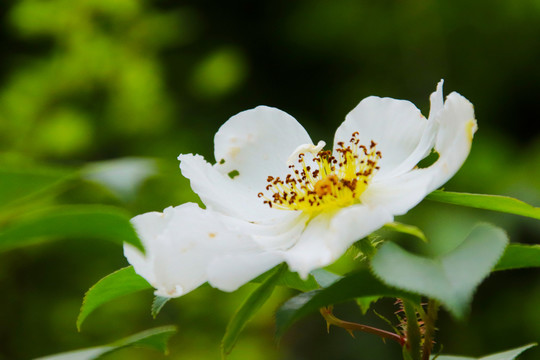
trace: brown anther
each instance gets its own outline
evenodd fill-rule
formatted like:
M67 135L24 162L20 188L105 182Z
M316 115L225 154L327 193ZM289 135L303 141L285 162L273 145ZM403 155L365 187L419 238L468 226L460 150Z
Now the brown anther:
M362 149L365 155L369 155L368 154L366 146L362 145L360 145L359 148Z
M261 192L259 192L258 195L259 199L260 198L265 195Z

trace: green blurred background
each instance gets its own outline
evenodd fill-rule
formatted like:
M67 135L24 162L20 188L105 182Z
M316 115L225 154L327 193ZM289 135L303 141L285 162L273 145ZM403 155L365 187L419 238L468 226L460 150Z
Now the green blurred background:
M540 205L540 90L540 0L503 1L343 0L250 1L96 0L3 0L0 9L0 160L1 168L34 169L48 166L64 171L76 168L93 169L87 164L124 157L157 159L157 164L132 161L122 176L139 180L106 187L90 176L59 192L55 198L37 200L35 208L53 203L99 203L123 207L133 215L197 199L176 167L178 153L200 153L212 160L212 137L222 123L237 112L263 104L278 107L296 117L307 128L313 139L330 141L337 126L362 98L371 95L410 99L427 115L429 108L428 97L441 77L445 79L445 92L458 91L474 103L479 126L470 157L460 173L445 187L450 190L511 195L533 204ZM77 333L75 322L84 292L100 278L127 264L118 245L96 240L66 239L0 253L0 359L25 359L105 343L157 325L177 323L180 332L172 338L170 359L219 359L219 342L228 320L251 289L250 284L230 295L205 286L168 304L155 321L150 316L151 291L126 297L97 310ZM447 353L479 356L540 340L540 271L533 269L493 274L478 290L468 322L458 323L442 312L437 337ZM399 359L400 348L360 333L354 340L338 328L327 335L323 319L315 315L296 324L277 348L273 341L272 311L293 292L280 289L248 327L229 359ZM514 242L539 243L540 222L523 218L425 202L400 220L422 227L440 252L450 249L478 220L493 222L505 228ZM338 306L335 313L345 318L385 327L372 313L363 318L355 305ZM165 356L146 350L123 350L108 357L112 359L161 359ZM379 301L379 311L391 314L394 309L390 300ZM531 360L540 358L540 350L534 348L521 358Z

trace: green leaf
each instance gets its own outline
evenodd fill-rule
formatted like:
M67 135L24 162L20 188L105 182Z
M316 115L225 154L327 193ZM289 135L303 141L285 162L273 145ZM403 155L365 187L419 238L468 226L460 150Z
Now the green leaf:
M513 360L522 353L526 350L532 347L538 345L534 343L518 348L498 353L483 357L479 358L456 356L442 355L436 358L438 360Z
M319 288L319 285L313 276L311 275L304 281L296 272L292 272L288 270L284 270L279 278L276 282L275 286L283 286L294 289L304 292L313 290ZM264 283L274 272L274 268L251 280L252 283Z
M311 272L311 274L319 285L320 285L320 287L324 288L328 287L343 277L340 276L324 269L316 269Z
M309 275L307 279L303 280L298 274L298 273L285 270L279 278L276 283L277 286L284 286L304 292L313 290L319 288L319 285L316 280L312 275Z
M163 307L171 298L159 296L156 296L153 301L151 309L151 313L154 319L155 319Z
M73 205L52 208L34 213L17 220L4 229L0 234L0 252L17 247L38 243L48 239L69 238L96 238L109 240L119 244L125 242L133 245L143 251L143 247L134 229L129 220L129 216L123 211L117 208L112 207L89 205Z
M380 296L368 296L364 297L356 298L356 302L360 309L363 315L365 315L373 303L380 299Z
M462 318L466 315L474 291L481 281L485 278L501 256L508 242L506 234L503 230L488 224L482 224L476 226L462 243L454 251L437 258L428 258L416 255L408 252L392 242L385 243L379 250L372 260L372 270L381 280L390 285L439 300L455 317Z
M420 299L417 295L391 287L381 282L377 279L366 269L346 275L326 288L301 294L290 299L276 312L276 335L279 339L291 325L301 318L312 312L318 311L321 307L352 300L360 297L373 296L379 296L407 298L416 303L419 303Z
M526 203L511 197L495 195L449 192L437 190L427 196L426 199L440 202L471 207L484 209L513 214L539 219L540 219L540 208L532 206Z
M121 199L126 200L132 199L139 187L149 178L156 175L158 171L156 161L152 159L131 157L129 158L120 158L86 164L81 170L81 176L85 179L99 184L105 187L115 195Z
M51 190L57 186L72 178L73 172L61 170L41 168L34 168L31 170L18 170L2 168L0 171L0 207L13 206L14 204L29 200L33 197L40 195L42 196L44 192Z
M222 353L223 359L231 352L241 332L247 323L266 301L271 295L281 276L286 270L286 265L282 264L277 266L265 281L249 296L238 310L233 316L228 324L221 344Z
M495 271L500 270L515 269L533 267L540 267L540 245L510 244L506 249L502 257L494 269Z
M358 251L360 254L354 254L355 259L359 257L363 260L370 260L374 256L377 251L377 246L380 242L378 240L374 240L375 237L369 236L361 239L354 243L352 248Z
M143 290L153 288L143 277L136 274L132 266L128 266L108 275L100 280L87 291L84 298L77 321L77 327L79 332L82 324L89 314L102 305L119 297Z
M90 348L67 352L59 354L43 357L35 360L92 360L101 358L102 356L126 347L142 347L157 350L167 354L168 352L167 344L169 339L177 330L175 326L166 326L147 330L104 346Z
M304 292L305 292L328 286L341 277L323 269L317 269L312 271L308 278L304 280L296 272L292 272L288 270L284 270L281 276L276 282L276 286L283 286ZM274 270L272 269L250 281L253 283L261 283L267 280Z
M415 226L410 225L397 222L393 222L391 223L385 224L383 228L386 229L406 234L414 236L427 243L428 241L425 235L422 231L422 230Z

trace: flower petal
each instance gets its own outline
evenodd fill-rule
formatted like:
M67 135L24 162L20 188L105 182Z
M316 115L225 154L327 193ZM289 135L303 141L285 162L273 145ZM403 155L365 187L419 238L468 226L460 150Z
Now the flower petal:
M429 155L434 145L437 133L438 123L436 119L443 109L444 104L443 91L443 79L437 85L436 91L430 95L430 100L431 106L427 126L426 126L419 142L414 150L407 158L391 171L381 173L385 176L377 176L380 178L389 178L401 175L407 172L416 166L420 160L424 159L428 155Z
M242 112L230 118L217 132L214 139L215 149L216 167L223 175L235 170L240 174L233 179L257 192L262 191L267 184L266 180L269 175L284 177L288 169L286 162L290 154L301 144L312 144L310 137L302 126L290 115L278 109L264 106Z
M356 241L368 235L393 219L392 215L385 209L381 207L372 208L364 205L355 205L340 210L332 214L321 214L310 221L296 245L289 250L285 252L284 256L291 270L298 272L302 278L306 278L310 271L329 265L336 260Z
M130 245L124 245L125 256L134 267L136 272L148 280L156 289L156 294L165 297L177 297L193 290L208 280L208 270L211 263L222 257L239 253L261 253L262 249L247 235L232 231L226 226L227 218L213 211L200 209L197 204L188 203L174 208L166 208L163 214L151 213L140 215L133 219L133 223L145 246L147 252L146 256Z
M464 97L454 91L447 98L444 104L444 107L437 118L438 124L438 131L434 149L439 153L439 159L430 167L426 169L433 173L433 179L430 185L430 192L436 189L448 181L459 169L466 159L470 151L474 134L477 129L477 123L475 118L473 105Z
M348 207L343 209L335 215L330 224L330 230L333 234L334 238L330 245L333 251L337 255L336 259L340 256L355 242L365 237L386 224L393 221L393 217L391 213L383 207L372 207L360 204Z
M423 171L426 169L415 169L410 172L392 178L388 178L379 180L375 179L361 196L362 203L371 206L376 206L385 208L388 212L394 215L402 215L422 201L427 194L431 192L430 187L433 177L430 173Z
M278 210L269 208L257 195L257 190L249 188L219 171L213 166L204 160L201 155L183 154L177 158L181 161L180 166L183 175L190 180L191 186L194 192L199 196L206 207L220 212L226 215L239 218L250 221L257 221L272 218L278 218L284 216L283 212Z
M279 211L283 215L281 218L268 220L259 222L250 222L232 218L228 219L228 227L233 230L238 232L247 233L266 251L283 251L292 247L300 237L309 220L309 216L300 211Z
M448 97L442 110L438 112L436 119L438 132L436 134L435 150L440 154L438 160L428 168L414 169L407 173L392 178L380 179L374 178L372 182L361 196L361 200L364 204L382 206L395 215L402 215L421 201L425 196L445 183L459 170L470 151L473 134L476 130L476 122L472 105L468 100L456 93L452 93Z
M377 149L383 154L379 162L380 169L375 176L382 178L389 175L402 163L414 153L419 157L413 162L410 168L399 170L403 172L408 171L425 156L425 152L415 152L421 139L426 136L425 132L428 122L411 102L403 100L397 100L390 98L381 98L372 96L362 100L348 115L336 132L333 149L337 149L337 143L341 141L348 143L353 133L358 131L361 144L368 146L372 140L377 144Z
M430 108L429 119L433 119L436 118L443 109L444 105L443 87L444 81L445 80L440 80L438 84L437 83L436 91L431 94L430 97Z
M208 271L208 280L210 285L223 291L234 291L251 280L283 262L283 258L281 254L277 252L262 252L246 252L228 255L217 258L210 264Z
M328 243L332 239L328 237L332 234L328 231L331 218L328 214L323 214L311 220L295 245L284 253L284 257L291 271L297 271L302 278L306 278L313 269L324 267L336 259L333 255Z
M153 264L155 257L154 244L158 242L158 237L166 227L168 223L168 220L163 213L155 212L150 212L134 217L131 221L134 227L135 227L144 247L146 252L145 256L136 248L128 244L124 244L124 254L130 264L134 266L136 272L148 281L152 286L156 287L156 280L153 268ZM164 212L169 211L166 208Z

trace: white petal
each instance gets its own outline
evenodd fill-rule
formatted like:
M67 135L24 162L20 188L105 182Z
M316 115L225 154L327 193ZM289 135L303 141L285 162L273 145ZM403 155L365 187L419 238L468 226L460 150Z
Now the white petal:
M260 106L254 109L242 112L234 116L221 126L214 139L215 149L216 167L221 173L226 174L234 170L238 171L239 175L234 178L236 182L243 184L257 192L262 191L267 184L266 180L269 175L283 177L288 170L286 162L290 154L301 144L312 144L310 137L305 130L293 117L278 109L264 106Z
M328 244L331 242L331 233L329 232L330 222L332 217L328 214L322 214L311 220L295 245L284 253L284 257L291 271L297 271L302 278L306 278L313 269L324 267L337 259L333 254Z
M334 143L334 150L338 142L342 141L348 144L352 134L358 131L361 144L368 146L372 140L377 144L377 148L382 154L382 158L379 162L380 169L375 176L383 178L394 172L395 169L407 159L413 164L407 169L401 169L400 172L408 171L426 155L421 151L415 151L422 138L426 136L425 132L428 122L414 105L408 101L376 97L372 96L364 99L348 114L345 120L336 132ZM418 158L416 159L409 158L414 152Z
M436 91L430 95L430 100L431 106L428 120L428 124L425 129L419 142L414 150L407 158L391 171L380 173L384 176L379 175L378 178L389 178L401 175L412 169L422 159L429 155L434 145L438 128L438 123L437 118L443 109L444 102L443 93L443 79L437 85Z
M252 253L259 253L263 250L246 235L232 231L226 226L227 219L220 214L207 210L200 209L196 204L188 203L175 208L169 208L164 211L163 216L156 217L156 213L144 214L134 219L134 224L147 250L147 256L143 256L140 252L129 245L125 246L127 259L134 267L136 272L147 279L156 289L156 294L167 297L175 297L180 296L196 288L208 280L209 267L216 259L233 254Z
M259 221L265 219L282 217L284 215L282 211L272 209L267 205L263 203L263 199L258 198L257 191L247 187L242 184L217 170L214 166L205 161L201 155L184 154L177 157L181 161L180 166L183 175L190 180L191 186L193 190L207 207L220 212L226 215L239 218L250 221Z
M258 243L265 251L283 251L289 249L297 242L305 228L306 224L309 220L309 216L299 211L279 211L283 215L281 218L268 220L259 222L249 222L232 218L228 220L228 227L235 231L250 234L254 241Z
M466 159L470 151L474 134L477 129L477 124L475 118L473 105L465 98L457 93L453 92L447 98L444 104L444 107L437 118L439 123L437 136L435 145L435 149L439 154L439 159L430 167L426 169L434 175L429 189L431 191L436 189L448 181L459 169Z
M237 289L251 280L274 267L283 261L282 255L277 252L244 252L242 253L232 254L216 258L210 265L208 271L208 278L210 285L221 290L230 292Z
M334 216L330 224L330 230L333 236L330 246L334 254L335 259L339 258L353 243L365 237L386 224L393 221L393 217L388 210L382 207L371 207L364 205L355 205L343 209Z
M352 244L393 220L391 215L385 208L372 208L362 205L355 205L343 209L331 214L321 214L310 221L297 244L289 250L285 252L284 256L291 270L296 271L304 278L308 276L310 271L329 265L341 257Z
M433 177L430 173L425 171L425 169L415 169L408 173L391 178L379 180L376 179L372 182L361 196L362 203L371 206L383 207L390 213L394 215L402 215L422 201L425 196L431 192L430 187Z
M150 212L134 217L131 221L137 232L146 252L145 256L136 248L126 243L124 245L124 254L130 264L134 266L136 272L147 280L152 286L156 283L152 264L155 257L154 250L154 245L158 242L158 238L168 223L168 220L163 213L155 212Z
M438 111L436 119L438 131L436 139L435 148L439 154L437 161L428 168L416 169L404 174L388 179L379 179L375 178L362 195L361 202L373 206L383 206L395 215L402 215L421 201L425 196L445 183L457 172L469 154L473 135L476 129L472 104L458 93L451 93L444 104L442 111Z
M310 154L314 157L318 155L319 152L323 149L326 144L324 141L319 141L317 145L309 144L303 144L297 147L289 156L287 160L287 165L292 165L296 163L298 159L300 154Z
M443 109L444 104L443 89L444 80L440 80L438 84L437 85L436 91L431 94L430 97L430 108L429 119L433 119L436 118Z

